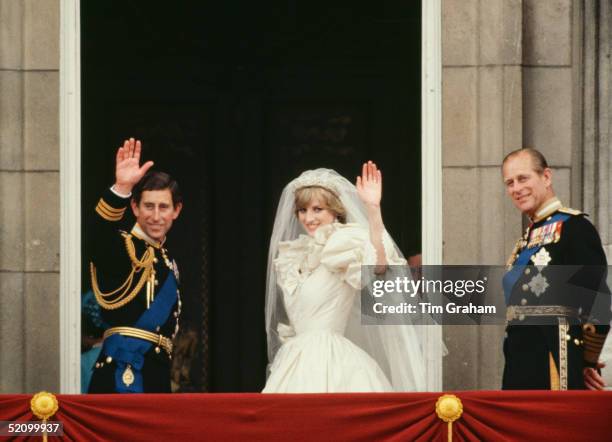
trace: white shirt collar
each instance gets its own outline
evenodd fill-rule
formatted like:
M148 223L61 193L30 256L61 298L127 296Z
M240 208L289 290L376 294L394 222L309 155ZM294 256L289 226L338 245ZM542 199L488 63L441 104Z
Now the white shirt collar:
M160 248L165 242L165 237L161 242L153 239L143 231L140 225L137 222L132 229L131 234L140 239L146 242L156 248Z
M540 221L558 210L563 207L563 205L560 200L556 197L552 197L543 204L541 208L537 210L534 217L532 221L535 223Z

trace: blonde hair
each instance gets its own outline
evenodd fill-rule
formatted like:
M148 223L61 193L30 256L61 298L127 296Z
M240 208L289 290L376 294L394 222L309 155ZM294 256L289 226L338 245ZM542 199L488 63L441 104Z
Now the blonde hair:
M320 202L326 206L324 208L333 212L340 223L345 224L346 222L346 210L336 195L326 188L318 186L309 186L300 188L295 191L295 214L297 215L299 210L307 207L307 206L314 198L319 199Z

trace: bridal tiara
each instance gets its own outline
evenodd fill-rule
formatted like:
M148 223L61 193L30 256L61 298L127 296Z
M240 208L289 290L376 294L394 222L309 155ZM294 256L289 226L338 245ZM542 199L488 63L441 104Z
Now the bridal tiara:
M346 186L347 180L336 172L330 169L317 169L313 170L304 171L300 176L289 183L290 188L294 193L301 188L310 187L321 187L331 191L337 196L341 194L341 189Z

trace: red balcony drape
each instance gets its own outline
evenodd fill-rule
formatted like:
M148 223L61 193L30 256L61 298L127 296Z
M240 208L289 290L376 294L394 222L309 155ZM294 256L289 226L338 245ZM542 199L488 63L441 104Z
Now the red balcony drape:
M441 393L407 393L365 394L298 394L292 395L240 394L108 395L57 395L59 410L51 420L63 422L66 441L143 441L147 440L180 441L210 440L283 441L447 441L447 425L438 418L435 412L435 404ZM527 440L550 441L612 441L612 392L471 391L454 393L463 402L463 415L453 425L453 441L523 441ZM0 420L35 420L30 409L31 395L0 395ZM13 440L27 440L16 436Z

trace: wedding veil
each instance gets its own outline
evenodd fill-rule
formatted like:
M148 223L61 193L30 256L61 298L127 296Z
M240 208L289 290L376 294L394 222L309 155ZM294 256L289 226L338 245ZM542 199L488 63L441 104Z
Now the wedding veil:
M305 233L295 214L294 201L294 194L297 189L310 186L319 186L329 190L338 196L347 213L347 223L356 223L369 231L369 224L366 210L359 197L356 188L353 184L333 170L321 168L304 172L285 187L281 195L275 218L268 256L265 313L269 364L273 360L282 343L284 324L289 324L283 301L282 291L278 285L274 259L278 256L279 242L297 239L300 234ZM395 391L422 391L426 389L426 374L423 342L424 338L419 326L411 325L361 325L361 298L357 290L345 336L373 357L387 376ZM399 257L404 257L386 231L383 238L385 249L394 248Z

